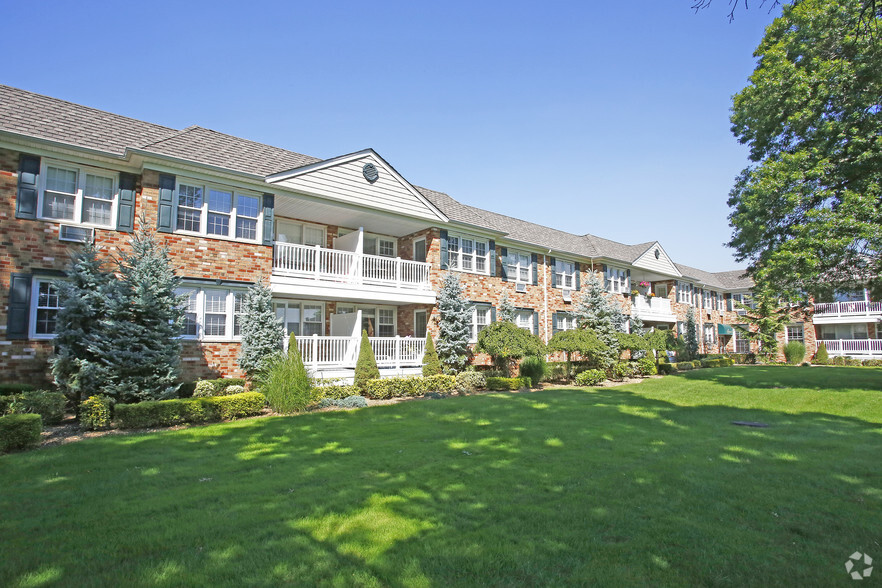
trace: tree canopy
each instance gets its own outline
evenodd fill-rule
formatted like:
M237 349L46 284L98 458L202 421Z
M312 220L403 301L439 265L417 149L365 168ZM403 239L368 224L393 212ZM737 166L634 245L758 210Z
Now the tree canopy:
M476 351L483 352L492 356L498 368L508 369L510 360L519 358L529 355L541 355L545 353L545 346L540 339L536 336L510 322L495 322L480 331L477 341Z
M759 61L748 86L735 96L731 120L736 137L750 148L751 164L738 177L729 197L733 235L729 245L735 249L737 260L749 262L748 272L761 287L774 287L778 296L796 301L822 289L868 286L878 291L882 277L882 152L882 35L862 33L857 24L870 17L875 28L881 18L877 9L868 17L861 0L805 0L784 6L782 15L769 26L755 54Z

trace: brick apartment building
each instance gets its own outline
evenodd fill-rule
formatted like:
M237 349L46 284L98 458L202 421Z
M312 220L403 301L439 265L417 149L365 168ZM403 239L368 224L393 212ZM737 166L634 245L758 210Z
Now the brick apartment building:
M384 373L412 373L421 363L426 332L437 332L436 292L446 271L458 272L472 306L472 338L493 319L503 292L517 308L516 323L547 341L557 330L575 328L572 312L590 271L600 277L628 316L639 316L647 327L682 329L688 308L694 309L703 353L747 352L750 344L732 326L745 322L734 301L748 297L752 283L738 271L712 273L673 262L658 241L627 245L592 235L575 235L461 203L446 194L412 185L372 149L323 160L193 126L180 130L140 121L0 85L0 288L8 294L0 312L0 376L7 381L45 380L58 302L53 281L60 277L78 243L91 238L110 257L123 248L142 217L169 250L188 300L183 363L185 378L240 374L236 360L239 351L238 318L242 293L259 278L271 286L276 310L288 333L295 333L306 362L320 375L345 376L355 363L361 330L366 329ZM802 340L812 354L822 337L832 354L882 357L882 339L876 325L882 314L882 304L850 293L835 302L816 304L814 316L795 317L780 340Z

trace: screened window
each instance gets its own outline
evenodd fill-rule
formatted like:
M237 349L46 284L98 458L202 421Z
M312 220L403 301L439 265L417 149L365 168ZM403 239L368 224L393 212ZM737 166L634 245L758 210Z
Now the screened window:
M55 334L56 328L57 313L61 307L59 301L58 289L55 284L49 281L37 281L37 296L36 311L34 331L36 336L47 336Z
M43 167L44 182L41 192L41 214L42 218L101 226L114 226L114 210L116 198L116 187L115 174L104 173L96 168L61 165L45 163Z

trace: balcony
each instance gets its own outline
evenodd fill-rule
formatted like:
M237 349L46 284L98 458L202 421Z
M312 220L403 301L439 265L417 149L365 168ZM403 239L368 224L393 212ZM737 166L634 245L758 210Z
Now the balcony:
M676 323L677 319L672 310L671 302L669 298L652 297L647 299L643 294L632 297L632 315L637 316L644 321L655 322Z
M430 264L426 263L321 247L277 242L274 246L272 281L273 291L331 299L371 300L388 302L433 304L436 298L429 279Z
M882 339L834 339L832 340L818 340L817 345L819 348L822 343L825 346L830 356L846 356L856 358L882 358ZM851 303L842 303L845 304L853 304Z
M305 366L315 374L335 370L354 370L360 349L361 338L345 336L314 336L296 337L298 347ZM399 371L405 368L421 367L425 351L425 338L420 338L396 336L392 337L368 337L375 355L378 368Z
M857 322L873 322L882 318L882 302L860 301L849 301L847 302L819 303L814 304L813 322L817 324L823 324Z

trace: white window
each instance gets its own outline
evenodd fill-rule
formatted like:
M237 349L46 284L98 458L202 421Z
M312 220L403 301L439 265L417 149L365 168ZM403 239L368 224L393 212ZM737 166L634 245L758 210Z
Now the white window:
M750 339L746 335L741 329L735 328L734 332L735 344L735 353L750 353ZM743 328L747 328L747 325L737 325Z
M575 330L577 327L577 322L575 317L564 313L557 313L555 319L555 330L558 331Z
M259 239L258 220L260 213L260 197L251 195L242 194L229 187L206 185L192 180L182 179L177 185L176 212L176 230L196 233L207 236L215 236L253 241Z
M575 263L570 261L556 260L554 271L555 271L556 280L556 286L565 289L575 289Z
M719 295L717 292L709 290L703 290L703 308L710 311L718 309L718 301Z
M475 305L472 309L472 315L470 323L470 342L476 342L478 337L478 333L491 323L491 307L488 305Z
M621 268L611 266L607 266L605 273L605 284L606 290L612 293L623 293L630 292L630 288L629 279L627 271Z
M693 305L695 298L695 290L694 284L682 282L677 282L676 286L677 290L677 302L684 304Z
M41 179L40 204L41 218L95 226L110 227L115 225L115 220L117 185L117 174L95 168L44 161L42 168Z
M749 308L755 308L750 295L746 293L738 293L736 294L732 294L732 309L736 311L740 315L745 315L747 311L740 305L743 305Z
M791 325L793 326L788 326L786 331L787 335L787 342L793 341L804 342L804 333L803 326L799 325Z
M515 311L515 323L518 327L526 330L532 333L534 327L533 323L534 313L531 309L521 309Z
M32 296L36 303L32 305L31 323L33 327L32 337L37 338L50 338L55 336L57 315L60 307L58 287L51 281L34 280Z
M364 249L364 253L372 255L377 255L385 257L396 257L396 240L386 237L371 235L364 235L363 239Z
M413 261L424 262L427 260L426 239L421 237L413 242Z
M182 332L182 337L190 339L227 340L238 339L241 334L242 299L245 293L240 290L189 288L178 289L177 294L185 296L182 304L185 314L184 326Z
M392 309L378 309L378 336L383 337L391 337L395 336L395 311Z
M284 301L276 300L274 304L276 315L284 325L286 337L292 334L299 336L324 335L324 307L321 303L298 301Z
M531 254L509 250L507 264L507 276L509 280L522 283L532 283L532 267Z
M712 323L705 323L703 326L704 336L704 340L706 345L713 345L715 342L715 325Z
M474 273L489 274L489 250L487 241L466 236L450 235L448 239L448 264L450 268Z

